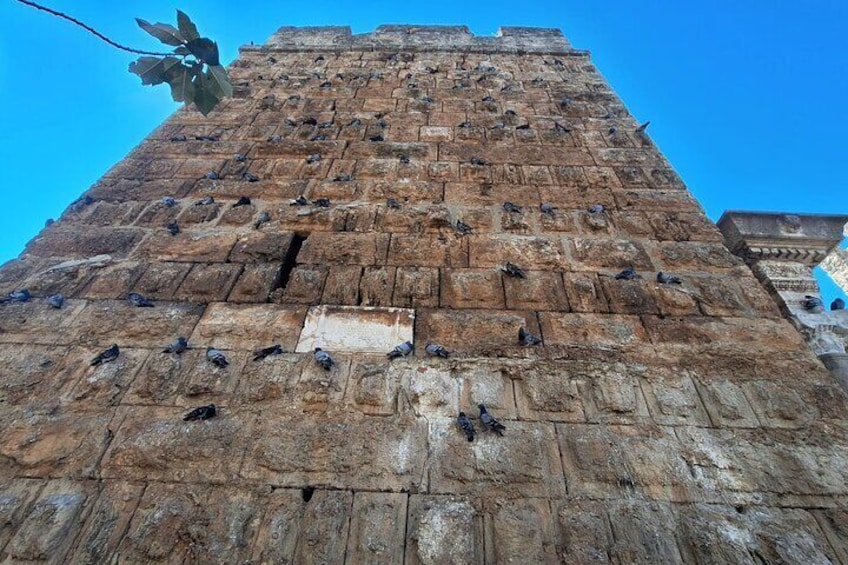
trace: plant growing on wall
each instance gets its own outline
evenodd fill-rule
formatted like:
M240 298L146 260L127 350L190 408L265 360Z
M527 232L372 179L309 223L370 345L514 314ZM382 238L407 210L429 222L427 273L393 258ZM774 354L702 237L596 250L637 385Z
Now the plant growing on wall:
M203 115L208 115L222 99L233 96L233 88L226 70L220 63L217 43L206 37L201 37L196 26L186 14L177 9L177 27L164 23L152 23L136 18L139 27L166 45L174 48L170 53L161 53L134 49L117 43L86 24L68 15L28 0L16 0L21 3L74 23L114 47L127 52L143 55L129 65L129 71L139 76L143 85L155 85L167 83L170 87L173 100L187 104L193 103Z

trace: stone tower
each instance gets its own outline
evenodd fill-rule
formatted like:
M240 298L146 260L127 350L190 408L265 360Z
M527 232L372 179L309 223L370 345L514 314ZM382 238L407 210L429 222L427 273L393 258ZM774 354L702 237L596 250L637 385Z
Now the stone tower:
M349 28L283 28L262 47L246 47L231 68L237 95L207 117L181 109L29 244L21 257L0 268L0 293L28 288L33 299L0 305L0 552L9 562L134 563L712 563L848 563L848 400L743 261L729 252L719 232L589 60L556 30L504 28L497 37L473 37L465 27L384 26L367 35L351 35ZM477 407L481 402L507 427L502 437L483 429ZM219 411L213 420L183 422L188 410L214 402ZM388 361L384 353L405 340L415 341L415 356ZM470 443L455 424L459 410L471 415L478 436ZM327 372L312 360L314 346L330 351L337 365ZM91 358L114 343L121 349L117 360L90 367ZM222 350L230 365L219 369L204 357L208 345ZM190 349L180 355L161 352L177 335L188 338ZM152 299L154 308L133 307L125 298L133 291ZM425 356L428 341L452 351L450 359ZM544 344L522 347L516 335L522 326ZM276 344L285 352L255 361L253 351ZM659 270L682 278L681 285L656 283ZM68 299L60 310L43 298L59 291ZM617 280L616 273L633 266L642 278ZM507 262L524 270L523 279L505 274Z

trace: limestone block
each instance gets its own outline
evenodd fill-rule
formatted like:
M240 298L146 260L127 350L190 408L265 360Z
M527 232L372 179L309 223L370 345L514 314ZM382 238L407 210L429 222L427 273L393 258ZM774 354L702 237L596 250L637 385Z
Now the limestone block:
M145 364L138 372L122 400L123 404L149 405L153 404L164 405L173 405L177 403L178 392L182 389L186 374L190 366L201 361L201 357L205 357L205 350L189 351L180 355L163 353L161 349L151 351ZM196 343L189 346L194 348Z
M597 270L604 269L615 271L628 267L632 267L639 271L654 271L652 262L641 243L628 240L621 240L602 238L587 238L579 237L568 240L568 247L573 259L582 265L582 270Z
M441 288L440 306L450 308L504 308L504 290L499 272L494 269L441 269Z
M73 381L61 391L61 401L73 409L82 411L117 405L120 401L148 356L148 351L141 349L121 348L119 357L111 362L92 367L89 362L103 350L99 348L73 348L62 361L64 368L60 378Z
M205 349L201 346L182 354L184 365L179 378L181 385L179 391L180 396L175 403L185 407L214 402L219 405L226 405L227 401L237 384L241 370L245 363L248 354L241 352L222 350L229 362L230 366L222 368L216 366L205 358Z
M120 301L97 301L89 302L75 320L79 341L84 344L107 347L114 343L154 348L168 345L176 335L188 335L197 323L203 311L203 306L181 303L158 303L154 308L136 308L124 300Z
M261 502L265 507L265 514L258 533L256 543L253 549L253 561L259 563L268 563L289 564L294 563L294 554L300 533L301 521L305 503L302 499L301 491L293 489L275 489Z
M407 494L357 492L354 496L351 522L346 554L353 562L365 562L375 564L402 565L404 561L404 547L407 507Z
M3 553L8 560L16 562L55 560L60 562L81 527L86 513L90 510L91 500L95 495L96 484L91 482L76 482L66 479L60 479L48 483L42 491L18 530L16 535L10 540Z
M179 286L192 267L192 263L150 263L133 286L132 291L154 300L172 300Z
M149 179L137 178L131 179L101 178L86 194L94 199L125 200L137 200L141 201L159 199L165 196L171 196L175 198L180 198L186 195L194 185L194 181L174 178L160 179Z
M521 419L534 420L578 422L585 421L583 404L577 385L582 384L586 375L573 363L532 362L510 367L508 374L515 379L515 397Z
M394 290L396 269L395 267L366 267L363 272L359 287L359 297L361 306L371 306L384 307L392 305L392 298Z
M389 235L370 233L365 234L349 233L340 234L330 233L313 233L304 243L298 258L298 263L361 265L365 266L374 265L381 265L385 263L386 252L389 242Z
M326 265L299 265L290 272L289 277L281 294L280 301L284 303L305 304L319 304L329 269Z
M482 508L476 503L463 497L449 496L411 495L409 501L405 563L410 565L473 564L481 565L485 562Z
M556 238L514 235L490 235L484 236L470 236L470 263L472 267L480 268L487 267L501 267L508 261L526 270L548 270L562 268L566 263L561 242Z
M433 342L438 343L460 356L516 356L533 355L532 351L518 345L517 335L519 328L523 326L536 335L538 331L534 314L530 312L502 310L418 310L416 322L416 341L422 343Z
M564 287L570 309L574 312L601 313L608 312L608 302L601 289L597 274L582 272L568 272L563 274Z
M525 271L526 278L522 279L516 279L509 277L502 277L506 299L506 305L507 309L530 310L545 310L568 311L569 307L562 278L559 273L555 273L543 271Z
M684 562L678 550L675 538L675 527L670 505L664 503L627 500L611 501L607 511L612 528L614 542L609 552L614 562L629 563L657 563L672 564Z
M216 202L209 204L201 204L199 199L191 205L185 207L178 217L177 220L178 225L185 227L191 226L196 224L213 223L219 216L223 208L222 204ZM161 241L159 245L165 245L165 241ZM163 237L162 240L168 240Z
M0 344L0 358L4 359L0 367L0 405L9 406L41 406L41 410L48 411L56 399L56 392L72 385L75 375L74 371L67 368L64 358L68 351L66 347L38 346L34 345L24 348L17 344Z
M837 556L844 562L848 559L848 511L838 508L822 510L815 510L811 512L815 518Z
M457 360L450 363L452 377L458 381L460 394L458 409L472 415L478 413L478 405L483 404L500 417L506 419L514 419L518 417L513 391L512 379L514 375L505 371L501 365L474 361L465 361Z
M223 561L231 563L246 561L250 556L250 549L256 537L262 514L257 494L248 490L235 487L212 487L205 485L150 483L147 488L115 556L119 562L210 562Z
M610 312L617 314L657 314L658 310L648 284L644 279L629 280L617 280L610 276L602 275L599 278L604 293L608 300Z
M105 481L88 519L68 558L70 562L95 565L107 561L117 550L132 518L144 490L144 484L113 481Z
M205 302L222 301L226 299L237 278L241 273L243 265L236 263L196 263L183 281L175 295L176 299L194 302Z
M84 315L82 313L86 307L86 301L68 300L62 310L52 309L41 301L31 300L25 303L9 303L0 305L0 342L7 343L68 344L75 340L76 326Z
M742 266L742 261L730 253L724 245L713 243L687 242L666 242L658 245L658 257L660 264L671 271L684 269L694 271L712 271L732 268Z
M681 318L662 318L645 315L642 320L652 342L657 343L672 344L679 343L683 344L712 346L730 351L747 351L754 348L765 349L773 349L806 353L806 346L797 331L784 321L740 318L713 318L692 316Z
M218 222L218 226L243 226L247 225L253 221L257 214L257 205L253 204L236 207L229 207L224 210Z
M13 480L5 480L0 495L0 548L5 547L7 543L19 529L33 502L41 491L46 482L34 479L15 479Z
M689 425L710 426L710 421L700 399L698 391L689 375L678 367L668 368L654 367L645 373L642 382L642 387L652 419L660 425Z
M296 552L293 563L337 563L345 561L346 557L345 551L347 543L351 517L352 493L326 490L317 490L302 514Z
M73 411L69 408L56 405L48 412L36 412L18 408L5 410L0 417L4 434L0 441L0 455L4 459L0 469L0 476L9 478L14 476L96 478L98 463L111 437L110 427L118 425L113 421L114 409L103 409L98 412L87 412Z
M389 363L383 355L361 356L361 358L352 360L349 382L346 393L346 401L365 414L382 415L391 415L397 410L397 397L402 377L414 368L415 361L395 360Z
M388 418L356 415L348 413L344 421L330 420L306 421L301 418L281 417L273 419L259 418L254 428L250 448L241 473L245 478L264 481L281 486L324 485L336 488L367 489L377 481L385 490L422 489L422 473L426 451L426 423L409 416ZM279 445L291 446L282 452Z
M799 428L804 427L819 417L818 411L804 392L787 384L763 380L754 380L741 385L762 426L777 427Z
M347 305L355 306L359 304L359 297L358 292L359 286L359 282L362 272L362 267L356 266L337 265L331 267L324 285L322 303L326 304Z
M467 206L499 206L508 201L525 208L525 214L536 213L540 199L538 187L529 185L518 188L509 184L496 184L460 183L448 182L445 186L445 203L450 204L455 204Z
M229 302L262 303L269 301L271 293L278 285L280 281L281 265L277 263L270 263L266 264L246 264L227 299Z
M186 230L175 236L164 230L152 233L145 239L134 254L136 258L164 261L192 262L196 261L209 262L222 262L226 260L237 239L237 235L231 232L193 231Z
M548 165L569 166L594 165L590 152L583 148L577 148L555 147L530 144L515 147L481 146L469 144L441 142L439 146L439 159L446 161L457 161L463 163L467 163L474 157L480 158L489 163L505 164L510 163L525 165Z
M27 244L24 253L29 255L54 259L62 257L67 258L86 258L104 254L108 254L115 258L122 258L128 256L144 236L143 230L133 228L91 227L81 230L55 225L41 233Z
M417 268L424 267L449 267L460 268L469 266L467 239L453 235L418 234L408 235L392 234L388 254L387 265L406 266Z
M721 427L755 427L759 425L759 421L750 405L742 388L730 378L721 375L696 376L695 382L710 418L714 425Z
M512 498L561 496L565 491L565 483L560 464L553 425L539 422L528 423L509 420L500 420L507 427L502 437L490 432L482 430L478 420L473 420L479 433L473 442L468 442L458 427L454 416L450 418L430 418L429 444L430 454L429 465L430 491L434 493L473 493ZM500 417L493 410L493 416Z
M86 298L115 299L124 298L144 270L145 265L137 262L123 262L107 266L94 272L85 287L77 294Z
M384 201L390 197L397 198L400 202L421 203L435 203L442 200L442 182L436 182L420 181L408 179L400 179L396 181L390 181L382 179L370 179L358 183L364 198L370 201Z
M566 314L541 312L539 316L546 345L571 345L575 344L621 346L633 345L647 341L647 335L639 319L635 316L583 314L576 313Z
M236 242L229 257L229 261L246 263L263 262L282 262L291 244L293 234L289 232L271 232L259 231L240 237Z
M495 563L557 563L551 511L547 500L536 498L524 498L515 500L487 500L485 504L486 562Z
M552 501L552 510L557 537L557 555L561 563L607 563L610 559L608 551L611 545L612 535L606 513L593 501L578 498Z
M294 350L300 330L306 315L306 307L298 306L265 304L257 305L221 303L209 304L191 336L188 342L225 349L240 349L252 351L273 343L281 343L283 348L288 351ZM174 333L172 335L186 335ZM171 343L167 341L159 343Z
M121 408L119 414L125 417L117 430L102 463L102 476L108 479L141 480L159 480L221 484L231 481L238 473L245 447L246 438L250 436L250 419L247 415L220 408L216 417L205 421L183 422L182 417L188 411L184 408L140 406Z

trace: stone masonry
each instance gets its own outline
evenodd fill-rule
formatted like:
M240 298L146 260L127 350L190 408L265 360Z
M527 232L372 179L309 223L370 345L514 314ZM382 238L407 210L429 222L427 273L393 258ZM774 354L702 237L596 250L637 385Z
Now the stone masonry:
M385 26L355 37L348 28L283 28L263 47L246 47L230 69L237 93L206 119L194 110L179 110L0 270L0 294L28 287L31 301L0 305L0 549L5 562L174 563L848 563L848 398L741 259L735 256L671 167L594 67L587 52L573 49L557 30L504 28L498 37L474 37L463 27ZM482 403L507 427L503 437L481 430L476 404ZM388 362L384 352L405 339L415 339L415 356ZM308 350L325 344L338 364L329 373L317 366ZM184 413L213 402L220 413L209 421L183 422ZM471 416L479 435L469 443L454 423L460 409ZM115 342L122 352L114 362L89 367L92 357ZM222 349L231 364L219 370L203 357L207 345ZM516 336L522 326L545 341L540 347L521 347ZM177 335L188 338L191 349L180 355L161 352ZM424 356L429 340L454 352L450 360ZM286 353L254 362L253 351L277 343ZM125 298L132 291L154 300L155 308L134 308ZM51 309L43 298L59 291L67 298L63 309ZM656 283L658 270L682 277L681 286ZM643 278L616 281L615 274L632 265ZM526 271L524 280L503 275L506 261ZM458 233L457 219L471 227L471 234ZM300 195L313 205L290 205Z

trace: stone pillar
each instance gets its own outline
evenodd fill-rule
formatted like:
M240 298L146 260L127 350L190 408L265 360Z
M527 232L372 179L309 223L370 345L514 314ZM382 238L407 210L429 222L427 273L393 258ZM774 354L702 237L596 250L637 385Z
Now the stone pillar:
M830 277L844 292L848 293L848 250L837 248L821 262L821 267Z
M728 211L723 214L718 223L728 248L748 264L756 276L773 296L783 312L805 336L811 348L839 382L848 390L848 356L845 351L848 340L848 311L827 311L827 304L822 311L808 311L802 304L807 295L820 297L820 290L812 270L830 256L837 257L832 263L842 260L841 266L833 269L842 273L848 282L848 263L842 255L832 255L841 242L848 215L810 215Z

